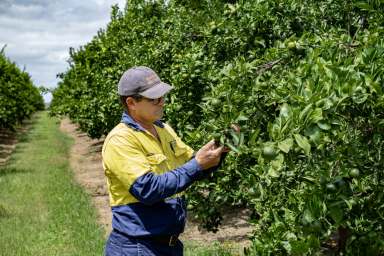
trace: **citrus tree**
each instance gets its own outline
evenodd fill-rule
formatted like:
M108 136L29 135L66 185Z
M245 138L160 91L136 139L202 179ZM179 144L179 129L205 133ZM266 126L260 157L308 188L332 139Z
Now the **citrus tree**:
M44 104L43 99L38 89L34 86L28 73L19 69L16 64L12 62L4 55L4 47L0 52L0 127L3 128L13 129L16 125L20 123L25 119L30 117L35 111L44 109Z

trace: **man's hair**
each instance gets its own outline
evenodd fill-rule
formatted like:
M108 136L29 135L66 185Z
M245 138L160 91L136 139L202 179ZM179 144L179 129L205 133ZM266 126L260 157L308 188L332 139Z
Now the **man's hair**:
M120 101L124 109L124 110L128 112L128 107L126 101L128 97L132 97L133 98L137 101L139 101L144 97L140 95L135 94L137 95L120 96Z

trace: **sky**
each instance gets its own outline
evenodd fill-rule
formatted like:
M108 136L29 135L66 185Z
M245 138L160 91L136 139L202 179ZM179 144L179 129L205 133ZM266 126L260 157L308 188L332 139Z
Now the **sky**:
M90 41L100 28L105 28L110 19L111 5L118 4L121 10L124 8L126 0L0 0L0 49L6 45L5 54L8 58L31 75L32 80L36 86L44 86L50 88L56 88L58 80L55 76L59 73L65 72L68 68L69 48L72 47L76 49ZM46 102L51 101L51 94L44 97Z

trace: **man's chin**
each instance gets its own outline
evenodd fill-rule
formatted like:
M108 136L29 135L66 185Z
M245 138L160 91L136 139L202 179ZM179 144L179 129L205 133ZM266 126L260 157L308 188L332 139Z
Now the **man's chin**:
M156 113L156 119L154 121L160 120L163 116L163 113Z

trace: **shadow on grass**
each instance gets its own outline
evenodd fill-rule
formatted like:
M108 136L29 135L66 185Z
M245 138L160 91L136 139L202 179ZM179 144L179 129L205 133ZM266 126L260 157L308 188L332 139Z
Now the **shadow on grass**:
M34 131L33 130L33 128L29 130L29 133L25 132L25 133L20 134L18 139L20 143L21 142L25 143L27 142L31 139L30 136L30 132Z
M5 207L0 204L0 218L5 218L10 216L10 215L6 209L5 208Z
M23 131L18 133L17 137L18 143L26 143L33 139L33 134L35 130L35 127L33 126L29 126ZM16 146L16 150L15 148L14 153L19 152L20 148L19 146ZM36 122L35 120L34 123Z
M32 171L27 169L22 169L6 167L0 167L0 177L8 175L23 173L29 173Z

